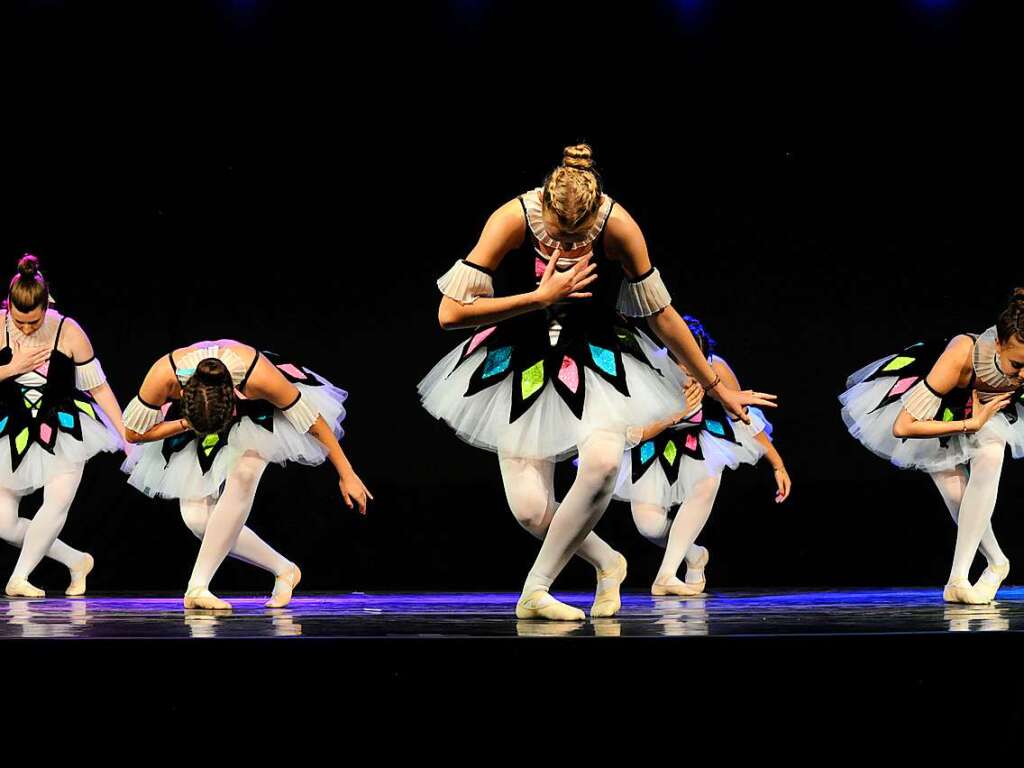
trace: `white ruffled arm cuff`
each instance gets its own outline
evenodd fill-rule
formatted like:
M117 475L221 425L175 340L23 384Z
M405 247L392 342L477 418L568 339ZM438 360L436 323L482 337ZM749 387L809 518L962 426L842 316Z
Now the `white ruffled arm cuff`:
M463 304L470 304L480 297L490 297L494 296L493 281L490 272L483 268L461 259L436 282L441 293Z
M648 317L662 310L671 304L671 297L656 268L653 268L639 280L632 281L627 278L623 279L619 292L617 308L620 313L629 317Z
M290 405L281 410L286 419L302 434L307 433L312 426L317 420L320 414L314 409L307 404L300 394Z
M928 387L924 378L902 396L901 401L904 409L916 419L922 421L934 419L941 404L941 398Z
M76 388L82 391L86 391L96 388L106 382L106 377L97 358L93 357L92 359L86 362L76 364L75 371L75 384Z
M151 406L143 402L136 396L130 401L123 414L123 422L125 429L130 430L139 434L143 434L163 420L163 414L160 408Z

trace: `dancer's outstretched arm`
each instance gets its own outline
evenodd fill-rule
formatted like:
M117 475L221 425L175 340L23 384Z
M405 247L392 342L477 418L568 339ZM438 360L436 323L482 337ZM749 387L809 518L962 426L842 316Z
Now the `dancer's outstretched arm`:
M980 402L978 392L973 391L972 418L956 421L941 421L933 419L918 419L903 407L893 425L893 436L900 438L929 438L963 433L970 434L979 431L993 415L1011 403L1014 392L1004 393L984 404ZM952 339L923 382L936 398L946 395L956 387L970 363L975 340L966 335L959 335Z
M771 464L777 487L775 499L776 503L780 503L786 500L790 495L792 483L780 454L766 433L762 430L753 438L765 449L765 455ZM740 387L736 374L724 359L714 355L712 362L712 367L717 374L721 376L723 384L728 388L739 391Z
M320 414L307 430L327 449L328 457L339 475L339 487L346 505L351 509L358 507L360 514L366 514L367 501L374 498L354 470L333 432ZM266 400L282 410L287 410L296 406L300 398L300 391L271 363L261 355L245 387L245 392L248 397Z
M766 407L776 407L774 395L747 390L742 392L729 389L723 386L720 378L706 360L688 326L673 306L670 304L647 318L649 327L698 380L710 395L721 402L727 411L749 424L749 418L745 412L744 405L758 405ZM653 272L644 237L638 225L623 207L615 206L606 226L606 243L609 256L620 262L625 273L629 278L634 279Z

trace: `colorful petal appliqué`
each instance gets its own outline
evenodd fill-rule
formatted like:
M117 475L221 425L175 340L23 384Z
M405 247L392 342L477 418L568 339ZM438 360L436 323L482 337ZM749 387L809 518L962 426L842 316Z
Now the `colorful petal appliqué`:
M614 353L612 351L593 344L588 344L594 363L602 370L610 376L617 376L617 370Z
M578 391L579 385L579 370L576 362L568 356L564 356L560 368L558 375L558 379L574 394Z
M914 362L916 358L904 356L898 356L881 369L885 372L898 371Z
M713 420L707 420L707 426L708 430L714 434L721 436L725 436L725 431L723 425L719 421Z
M293 377L297 379L303 380L307 378L307 374L291 363L285 363L287 364L278 365L277 367L291 375Z
M79 409L93 418L97 418L96 414L93 408L89 403L79 400L74 400L74 402Z
M488 351L484 364L484 369L482 375L484 379L497 375L506 371L509 368L512 351L511 345Z
M15 447L18 454L24 453L29 440L29 431L27 427L19 433L15 439Z
M526 400L543 386L544 382L544 370L543 359L523 371L521 379L522 398Z
M641 463L647 463L654 456L655 448L653 441L646 441L641 447L640 453Z
M466 353L467 356L473 352L492 334L497 330L497 326L494 326L479 333L472 337L471 341Z
M677 455L677 448L673 440L669 440L665 447L663 454L668 461L670 465L674 465Z
M914 376L901 379L892 387L887 396L895 396L900 395L907 391L910 387L918 381L919 377Z

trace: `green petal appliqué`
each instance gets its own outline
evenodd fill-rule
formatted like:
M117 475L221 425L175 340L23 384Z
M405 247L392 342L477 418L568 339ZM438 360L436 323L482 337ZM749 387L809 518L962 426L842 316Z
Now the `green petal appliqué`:
M663 454L668 461L670 465L674 465L677 455L677 448L674 442L670 440L665 447Z
M522 397L525 400L538 391L544 384L544 370L543 359L522 372L521 383Z
M882 370L885 372L897 371L909 365L914 362L916 358L902 356L898 356L890 361Z

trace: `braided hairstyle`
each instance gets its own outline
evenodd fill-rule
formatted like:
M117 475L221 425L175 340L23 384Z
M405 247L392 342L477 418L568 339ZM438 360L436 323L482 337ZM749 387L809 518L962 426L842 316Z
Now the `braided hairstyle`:
M1024 287L1018 287L1013 290L1007 306L1000 315L997 322L997 335L1001 343L1005 344L1015 337L1018 342L1024 344Z
M592 148L587 143L564 147L562 164L553 170L543 181L542 198L544 209L551 212L562 229L570 233L578 231L600 207L602 192L601 180L594 166Z
M713 354L717 346L717 342L710 336L698 318L690 315L686 315L683 317L705 357L710 358Z
M221 433L233 419L235 402L233 382L230 373L224 363L215 358L206 358L199 362L193 375L182 389L180 404L182 413L197 433L204 435Z
M26 252L18 262L18 271L10 281L8 299L4 303L4 309L13 304L19 311L27 313L41 306L45 309L48 305L50 296L48 286L39 267L39 259L32 254Z

